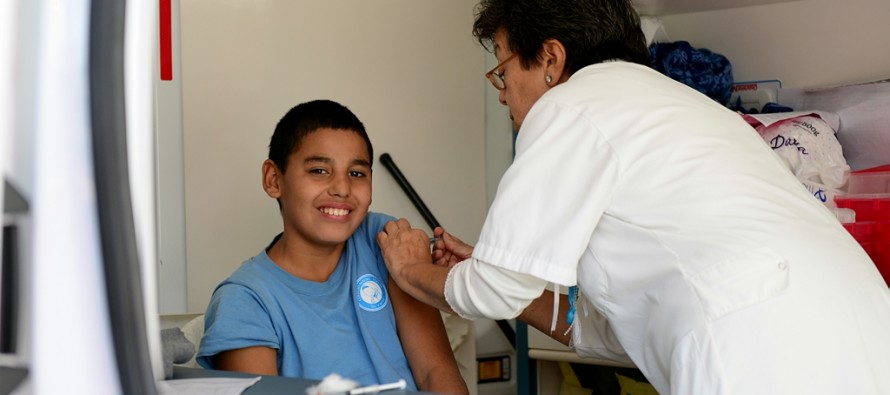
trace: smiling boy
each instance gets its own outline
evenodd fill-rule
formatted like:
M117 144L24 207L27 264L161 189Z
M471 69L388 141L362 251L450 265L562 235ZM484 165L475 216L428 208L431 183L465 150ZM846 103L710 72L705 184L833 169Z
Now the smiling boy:
M433 392L463 394L468 392L456 364L438 311L408 296L390 278L374 237L392 217L368 211L372 198L372 146L363 125L349 109L333 101L317 100L295 106L279 121L271 140L268 159L262 164L262 185L269 197L278 199L284 231L257 255L244 263L235 273L216 288L207 310L205 329L197 359L203 367L259 374L321 379L333 372L366 385L407 380L409 388Z

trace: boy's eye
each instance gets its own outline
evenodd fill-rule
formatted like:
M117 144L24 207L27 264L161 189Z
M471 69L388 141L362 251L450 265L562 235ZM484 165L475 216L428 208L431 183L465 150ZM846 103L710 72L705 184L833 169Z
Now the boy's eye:
M309 170L310 173L319 174L327 174L328 172L326 169L322 168L313 168Z
M349 175L353 177L364 177L367 175L362 171L354 170L349 172Z

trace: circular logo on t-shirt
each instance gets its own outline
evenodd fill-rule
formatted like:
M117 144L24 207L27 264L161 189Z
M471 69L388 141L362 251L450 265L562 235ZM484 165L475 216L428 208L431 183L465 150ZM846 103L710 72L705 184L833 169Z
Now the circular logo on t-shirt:
M365 274L356 280L357 297L360 307L364 310L372 312L380 310L387 304L387 297L386 290L381 281L372 274Z

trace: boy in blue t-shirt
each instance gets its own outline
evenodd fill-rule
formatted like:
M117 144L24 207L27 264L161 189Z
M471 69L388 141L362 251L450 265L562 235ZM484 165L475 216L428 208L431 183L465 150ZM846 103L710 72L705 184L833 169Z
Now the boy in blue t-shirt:
M262 186L269 196L278 200L284 229L268 246L248 261L215 289L205 316L205 331L196 360L204 367L249 373L321 379L333 372L365 385L389 383L405 379L411 389L440 393L467 394L467 387L461 378L438 311L410 297L390 278L375 237L392 217L370 212L373 147L361 121L347 108L333 101L317 100L295 106L278 122L269 147L269 157L262 165Z

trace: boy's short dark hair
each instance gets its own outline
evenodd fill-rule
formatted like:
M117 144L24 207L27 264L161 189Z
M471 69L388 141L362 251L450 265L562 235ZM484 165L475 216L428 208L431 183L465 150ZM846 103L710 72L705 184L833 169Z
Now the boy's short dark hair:
M363 138L366 144L370 162L373 163L373 149L368 135L361 121L346 107L336 102L329 100L315 100L300 104L290 109L277 124L269 145L268 159L274 162L280 172L285 173L287 165L287 159L292 152L298 150L303 139L307 135L321 128L340 129L353 131Z

